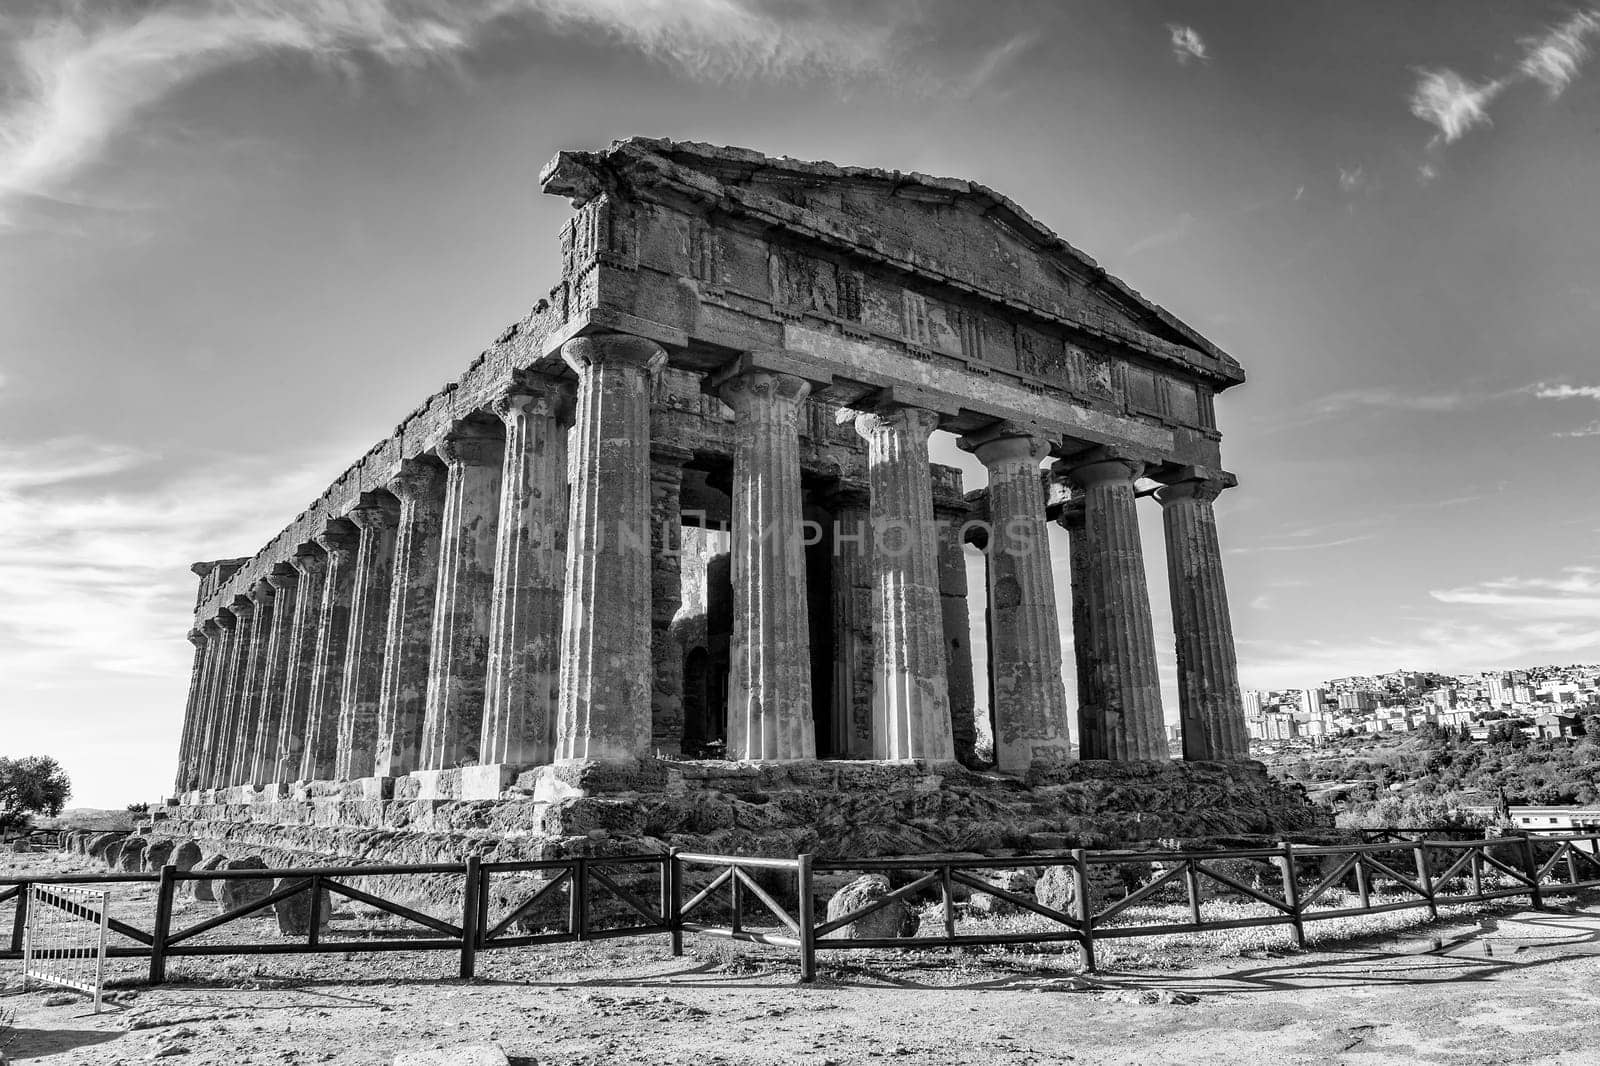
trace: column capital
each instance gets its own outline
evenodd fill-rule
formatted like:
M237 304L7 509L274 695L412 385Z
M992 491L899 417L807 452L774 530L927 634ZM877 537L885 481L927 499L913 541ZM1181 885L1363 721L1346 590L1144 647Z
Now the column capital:
M438 457L448 466L482 466L495 464L503 460L504 439L502 435L489 426L473 422L455 421L434 446Z
M245 597L240 595L234 601L223 608L223 612L230 612L236 621L246 621L252 619L255 611L255 604ZM219 624L222 617L219 613Z
M399 518L399 506L397 501L378 494L364 493L357 504L347 511L344 517L360 531L373 530L380 531L395 527Z
M1058 467L1073 485L1081 487L1117 480L1135 481L1144 474L1147 465L1142 461L1119 453L1113 449L1096 449L1082 456L1063 461Z
M620 333L600 333L577 337L566 342L561 349L562 358L574 370L580 372L593 366L620 365L638 366L653 374L667 362L667 353L659 344L646 338Z
M198 648L207 645L209 638L200 628L191 628L186 635L189 642Z
M359 533L352 523L336 519L329 521L323 531L315 536L315 540L331 557L335 557L340 562L348 561L338 556L353 554L359 544Z
M867 410L843 408L837 417L841 421L852 419L857 432L865 439L869 439L879 431L897 429L916 434L925 439L939 426L940 414L936 411L904 404L890 404Z
M957 443L960 448L973 454L988 468L1021 466L1025 465L1037 467L1049 453L1049 441L1026 428L1010 422L1000 422L962 437Z
M328 562L327 554L319 545L313 542L302 545L289 562L301 578L315 577L325 572Z
M276 590L264 579L251 585L248 591L247 595L254 605L259 608L271 606Z
M216 618L204 620L199 629L208 641L215 640L220 632L220 626Z
M653 467L672 467L680 469L695 457L695 452L690 449L664 442L651 444L650 459Z
M786 413L795 412L811 392L811 383L803 378L786 372L763 369L747 369L729 376L720 381L717 386L718 396L740 416L748 416L759 408L778 409Z
M288 563L281 563L267 574L264 580L276 591L280 593L297 586L299 579L299 575Z
M570 382L538 375L523 375L508 383L505 390L488 404L488 408L508 426L518 419L530 417L553 417L564 424L570 424L573 417L574 390Z
M1197 500L1203 502L1214 502L1223 491L1237 486L1239 480L1233 474L1225 472L1195 472L1193 467L1186 470L1189 475L1163 485L1154 495L1163 506L1182 500Z
M437 496L444 485L445 471L440 464L424 457L403 458L390 475L387 484L389 491L403 502L412 502Z

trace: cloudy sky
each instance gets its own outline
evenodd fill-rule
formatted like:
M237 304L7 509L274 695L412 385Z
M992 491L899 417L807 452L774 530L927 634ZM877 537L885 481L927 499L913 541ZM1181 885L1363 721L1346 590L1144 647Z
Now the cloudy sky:
M1255 3L680 0L8 0L0 11L0 754L53 753L69 767L82 803L116 805L168 789L187 678L193 560L250 554L416 402L456 373L557 276L555 235L568 207L538 193L536 172L553 153L638 133L743 145L774 153L967 177L991 184L1239 358L1252 380L1219 402L1226 460L1243 484L1219 504L1245 684L1269 688L1400 667L1457 669L1600 659L1600 508L1591 484L1600 447L1600 216L1593 193L1600 168L1600 12L1558 3ZM1156 510L1146 531L1158 627L1170 634Z

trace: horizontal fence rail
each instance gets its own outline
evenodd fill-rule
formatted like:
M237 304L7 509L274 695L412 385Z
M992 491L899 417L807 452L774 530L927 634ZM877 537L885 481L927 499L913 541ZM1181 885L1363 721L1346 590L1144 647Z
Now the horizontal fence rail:
M1467 840L1393 838L1352 845L1293 845L1217 851L1086 851L1006 857L779 858L682 852L496 863L469 856L464 863L212 870L163 866L160 871L0 878L0 907L13 906L10 946L0 958L22 958L31 886L155 884L154 920L148 929L105 915L106 929L121 939L105 949L108 958L148 959L150 983L164 981L168 958L191 956L441 950L458 953L461 977L473 977L479 952L545 944L652 935L669 935L672 954L681 956L686 933L796 950L802 982L814 979L818 951L1074 943L1092 972L1097 941L1286 925L1296 946L1305 947L1307 923L1421 907L1436 918L1440 907L1525 896L1539 908L1546 890L1600 887L1600 834L1574 833ZM1028 929L959 931L957 913L962 894L984 893L1035 923ZM857 905L842 913L817 915L818 896L849 874L884 878ZM329 926L334 898L358 904L401 928L334 933ZM402 901L390 878L424 878L435 896L460 900L447 916ZM938 927L881 936L870 932L896 913L932 904ZM218 941L208 935L252 918L278 917L280 937ZM185 886L218 902L218 913L180 926L175 916L177 893ZM1002 876L1018 870L1054 872L1054 906ZM1218 894L1259 906L1263 913L1240 917L1208 916L1204 903ZM1185 910L1184 920L1152 920L1143 910L1155 904ZM1142 883L1105 891L1131 868Z

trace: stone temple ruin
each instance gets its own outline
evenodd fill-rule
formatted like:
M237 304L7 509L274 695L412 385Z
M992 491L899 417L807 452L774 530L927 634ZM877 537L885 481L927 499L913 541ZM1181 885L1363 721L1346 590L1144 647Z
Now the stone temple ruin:
M577 211L561 231L561 280L454 381L420 405L254 556L196 564L195 654L174 801L158 831L295 858L369 853L375 840L406 842L414 858L485 846L535 857L552 849L685 842L732 851L874 853L1106 843L1174 835L1278 831L1308 817L1302 799L1272 784L1249 756L1212 500L1235 480L1222 468L1212 399L1244 378L1237 362L990 189L967 181L800 161L699 144L632 138L600 152L561 152L542 174L543 191L569 198ZM1136 506L1151 495L1162 510L1178 644L1182 761L1168 749ZM963 544L986 548L989 721L976 722ZM1065 693L1047 522L1069 531L1076 700ZM988 468L988 489L962 495L959 472L928 461L931 432L948 430ZM979 737L992 737L993 763L978 759Z

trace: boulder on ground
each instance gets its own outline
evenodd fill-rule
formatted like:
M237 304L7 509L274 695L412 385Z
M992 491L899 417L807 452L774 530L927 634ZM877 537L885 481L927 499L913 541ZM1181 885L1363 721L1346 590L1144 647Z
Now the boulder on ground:
M274 903L273 908L280 934L284 936L306 936L310 929L312 893L308 889ZM319 932L326 932L333 909L331 895L324 887L320 893ZM275 880L270 887L273 892L290 887L294 882L305 882L306 878L289 878Z
M1072 866L1054 865L1045 868L1034 884L1033 891L1036 902L1069 915L1073 915L1077 900L1076 882ZM1116 866L1089 864L1088 869L1092 902L1096 911L1126 896L1128 873L1120 864Z
M273 880L269 878L229 878L216 881L216 893L221 912L232 911L263 899L272 892ZM220 868L225 871L267 870L267 865L259 856L247 856L240 858L226 860Z
M185 840L173 850L170 861L180 872L187 872L203 859L203 852L198 842L193 840Z
M143 854L149 842L145 837L134 836L126 839L119 849L116 865L118 869L127 872L140 872Z
M190 881L192 898L201 901L217 901L217 889L221 882L208 879ZM228 860L227 855L216 854L205 858L191 869L197 872L208 872L222 869Z
M919 915L904 898L896 898L838 930L837 935L844 939L879 939L914 937L920 923ZM891 892L889 880L881 874L867 874L854 880L835 893L828 902L827 920L831 922L883 899Z
M983 879L997 888L1015 895L1026 897L1032 894L1037 878L1028 868L990 870L983 874ZM997 917L1019 913L1024 909L998 895L978 890L971 893L968 902L969 913L974 916L985 917Z

